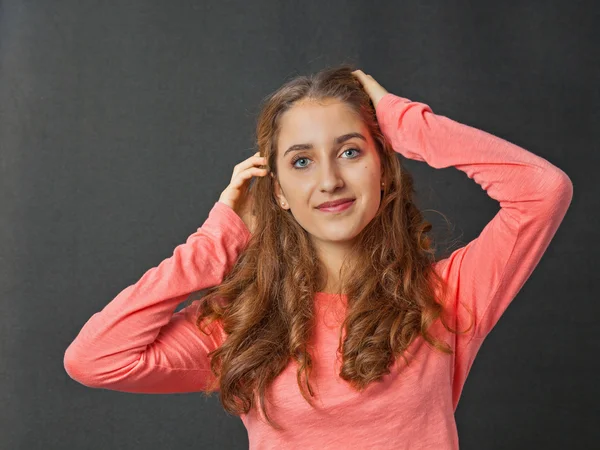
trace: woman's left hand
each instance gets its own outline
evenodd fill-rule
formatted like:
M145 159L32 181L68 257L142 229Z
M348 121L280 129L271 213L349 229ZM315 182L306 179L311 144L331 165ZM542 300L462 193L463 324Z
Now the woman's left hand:
M361 70L356 70L351 73L361 82L364 89L370 97L375 108L376 108L378 103L383 96L389 92L384 88L370 75L366 74Z

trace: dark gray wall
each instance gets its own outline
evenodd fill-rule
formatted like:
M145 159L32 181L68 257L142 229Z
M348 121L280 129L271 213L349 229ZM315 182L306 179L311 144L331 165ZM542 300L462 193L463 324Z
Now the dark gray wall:
M429 104L435 112L503 137L545 158L565 171L573 181L575 194L569 211L537 269L484 343L468 379L456 415L462 449L592 448L598 441L599 399L596 364L598 352L598 276L592 261L598 255L599 191L599 3L574 1L480 2L288 2L270 1L170 2L154 0L113 2L31 0L0 2L0 183L1 394L0 449L138 449L247 448L247 434L240 419L224 414L216 396L206 402L200 394L152 396L89 389L70 379L63 367L63 353L88 318L163 259L202 223L230 179L233 166L251 154L258 101L290 77L342 62L353 62L390 91ZM499 208L474 182L454 168L435 170L420 162L402 160L417 179L420 207L444 212L456 227L455 235L463 244L476 237ZM445 225L436 213L426 215L439 228Z

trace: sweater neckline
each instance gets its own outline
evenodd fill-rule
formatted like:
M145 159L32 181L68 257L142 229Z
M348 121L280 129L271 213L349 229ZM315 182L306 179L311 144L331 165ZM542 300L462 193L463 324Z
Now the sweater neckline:
M332 293L323 292L319 291L321 292L316 292L316 294L314 295L325 297L329 297L340 296L344 298L348 296L346 294Z

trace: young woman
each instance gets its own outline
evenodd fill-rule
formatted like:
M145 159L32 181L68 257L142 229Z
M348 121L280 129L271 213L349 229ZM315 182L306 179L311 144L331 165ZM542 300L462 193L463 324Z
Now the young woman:
M138 393L218 392L225 411L240 416L248 430L250 448L365 448L456 449L458 442L454 413L472 363L483 341L534 270L558 228L571 202L573 189L569 176L550 162L498 137L433 113L429 105L391 94L369 75L345 65L291 80L267 98L257 121L258 152L235 166L231 180L201 227L156 267L150 269L134 284L124 289L102 310L91 317L65 353L64 365L69 376L86 386ZM438 168L456 167L481 186L501 207L477 238L443 258L435 258L433 243L426 233L432 228L414 204L413 178L401 165L396 153ZM185 308L175 313L177 306L188 298ZM206 295L194 299L190 294L203 291Z

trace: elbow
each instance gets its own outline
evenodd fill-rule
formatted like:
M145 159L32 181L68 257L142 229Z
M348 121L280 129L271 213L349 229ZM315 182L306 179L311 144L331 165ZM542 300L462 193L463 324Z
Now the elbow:
M564 204L567 209L570 204L573 197L573 184L569 176L565 172L561 170L554 191L555 198L557 198L560 203Z
M93 365L85 361L77 355L77 348L72 344L65 352L63 359L63 365L66 372L70 378L85 386L94 388L97 387L92 376L91 368Z
M546 189L544 195L545 201L544 203L549 211L554 214L565 215L572 201L573 195L573 184L569 176L565 172L558 168L557 169L556 176L554 177L550 187Z
M63 359L63 365L66 372L70 378L83 384L81 380L83 374L81 368L82 365L78 362L76 357L73 354L73 344L66 349Z

